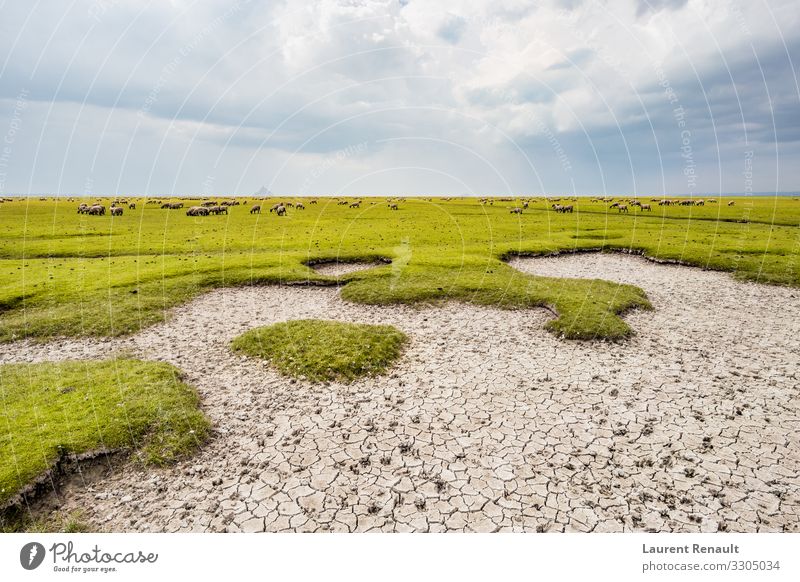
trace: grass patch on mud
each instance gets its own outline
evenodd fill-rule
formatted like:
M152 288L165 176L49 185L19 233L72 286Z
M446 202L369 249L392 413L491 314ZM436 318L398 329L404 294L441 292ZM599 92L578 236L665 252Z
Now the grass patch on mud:
M347 323L321 320L293 320L251 330L234 339L231 346L234 351L253 357L266 359L282 374L318 382L329 381L351 382L361 377L381 374L399 357L408 340L406 335L392 326Z
M0 506L5 505L63 459L73 455L82 455L96 451L132 451L135 458L146 464L161 465L191 454L207 437L210 425L204 414L198 409L199 399L195 391L181 381L178 370L168 364L120 359L116 360L85 362L76 361L29 364L7 364L0 366Z

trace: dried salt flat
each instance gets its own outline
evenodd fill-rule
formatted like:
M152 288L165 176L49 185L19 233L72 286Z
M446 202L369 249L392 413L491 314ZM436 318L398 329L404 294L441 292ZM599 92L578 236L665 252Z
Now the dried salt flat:
M66 511L82 509L86 518L107 531L770 531L799 531L800 516L800 401L799 397L800 303L798 290L738 282L726 274L651 263L639 257L599 254L513 260L514 266L527 272L564 277L597 277L639 285L647 292L656 310L625 315L637 335L621 343L562 341L542 329L551 314L543 310L509 311L452 303L439 308L358 305L344 302L333 288L261 287L216 290L174 311L172 320L124 339L59 341L41 345L26 342L2 346L0 362L105 357L123 350L143 358L167 361L181 368L198 390L217 433L193 459L165 469L143 470L130 465L111 470L90 485L70 486L61 503ZM294 318L322 318L394 325L412 336L411 346L390 375L346 384L316 385L282 378L263 363L232 355L229 340L252 327Z
M309 265L317 274L328 276L339 276L370 269L383 265L383 263L375 262L327 262Z

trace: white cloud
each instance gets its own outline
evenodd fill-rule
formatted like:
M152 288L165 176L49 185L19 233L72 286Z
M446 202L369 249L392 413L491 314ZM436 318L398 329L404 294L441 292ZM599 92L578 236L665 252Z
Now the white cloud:
M709 190L719 183L718 167L738 164L746 139L765 156L776 156L792 168L800 133L796 76L798 12L790 0L766 4L716 0L585 1L581 2L332 0L271 2L241 0L234 5L197 0L144 4L130 0L83 0L71 5L44 0L33 15L28 5L4 6L0 47L7 58L0 80L0 97L11 100L25 87L38 105L26 113L26 155L18 155L5 187L79 190L89 170L79 171L98 149L126 148L124 136L136 143L124 163L159 169L144 187L191 189L208 164L221 159L244 175L242 188L272 181L289 190L328 155L355 143L368 142L371 146L327 175L341 175L344 184L372 168L389 168L398 159L452 173L463 157L455 150L481 152L510 179L461 169L468 181L482 187L535 189L541 176L549 192L577 185L587 191L599 189L598 172L609 175L614 189L631 188L633 183L684 191L674 106L684 106L704 171L701 183ZM368 182L379 191L429 190L422 171L405 181L378 171ZM755 178L761 189L798 188L800 176L787 169L780 185L767 170ZM108 174L94 183L112 183L128 173L112 161L95 172ZM569 172L558 160L554 139L570 158ZM214 181L222 188L234 188L240 181L232 178ZM70 150L51 148L52 139L67 140ZM285 163L287 170L278 177L267 174ZM409 138L436 138L423 147ZM34 167L38 147L48 151ZM250 164L266 157L280 164ZM530 170L530 159L540 168L539 176ZM597 168L596 155L608 167Z

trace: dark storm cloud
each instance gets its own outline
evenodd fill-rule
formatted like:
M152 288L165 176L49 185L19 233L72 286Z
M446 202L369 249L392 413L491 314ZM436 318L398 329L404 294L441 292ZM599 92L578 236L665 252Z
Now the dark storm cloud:
M674 108L679 105L687 111L687 121L697 134L707 133L712 137L715 130L722 139L733 138L758 142L787 142L796 141L800 132L800 118L796 85L795 69L800 57L800 39L792 39L788 46L778 41L766 43L758 49L748 46L728 54L725 60L718 55L706 66L691 75L682 76L675 72L667 74L672 78L671 85L678 100L677 104L669 104L665 98L663 88L653 83L642 92L647 95L649 116L661 126L669 126L674 116ZM682 63L675 71L686 70L689 63Z

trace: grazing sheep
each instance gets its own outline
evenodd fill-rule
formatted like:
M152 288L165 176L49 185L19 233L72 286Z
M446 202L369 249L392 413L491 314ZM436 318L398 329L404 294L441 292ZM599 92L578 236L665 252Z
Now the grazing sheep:
M315 199L312 199L310 202L310 204L316 204L319 202Z
M645 210L649 211L652 211L651 205L649 204L640 204L640 208L643 212Z
M624 204L619 204L618 207L617 206L619 212L629 212L628 206Z
M529 203L526 201L524 202L523 203L523 208L526 209L529 207Z
M91 215L105 215L106 211L106 210L105 206L97 204L95 204L88 209L87 213Z
M270 209L269 212L273 212L278 210L279 207L283 207L281 203L276 203L278 204L274 204Z
M701 199L694 202L694 205L699 206L704 206L705 202L703 199Z
M609 209L614 208L618 208L621 206L619 202L613 202L609 207Z
M211 213L208 208L201 206L193 206L188 209L186 213L187 216L207 216Z
M130 203L128 206L129 209L134 210L136 209L136 204L134 203Z
M220 205L221 206L215 206L208 209L210 213L215 215L224 214L228 215L228 208L229 207Z
M286 215L287 210L285 206L281 204L275 210L275 211L278 216L282 216Z
M111 216L122 216L123 214L123 208L120 206L115 206L117 207L112 207L110 211Z
M305 208L305 206L301 203L296 203L295 206L296 209L299 210L304 210Z
M350 203L350 208L360 208L360 202L355 202L351 204Z
M77 213L80 214L87 214L89 208L88 204L84 203L81 203L78 208Z
M514 207L516 208L511 208L510 211L511 214L522 214L522 208L518 207Z
M253 205L250 210L250 214L260 214L261 210L261 206L259 205Z
M391 209L389 210L398 210L399 208L397 204L393 203L391 204L390 204L387 206Z
M727 205L730 206L728 207L734 206L735 202L736 201L730 200L732 201L729 201Z

